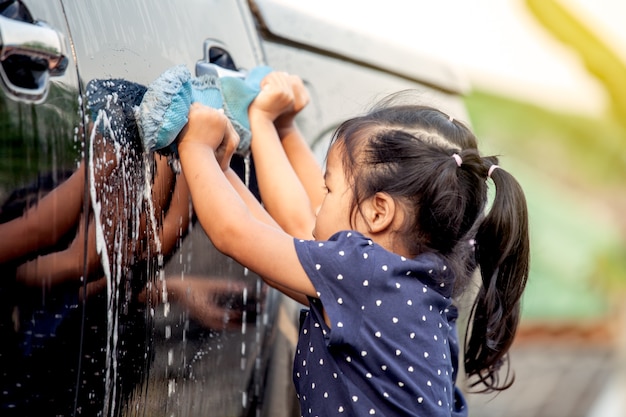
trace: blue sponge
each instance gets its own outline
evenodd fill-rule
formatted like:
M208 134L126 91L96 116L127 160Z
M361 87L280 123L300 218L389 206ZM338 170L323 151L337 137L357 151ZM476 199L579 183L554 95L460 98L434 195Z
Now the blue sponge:
M251 136L247 111L250 104L260 92L260 82L272 69L265 66L253 68L245 78L232 77L228 76L220 78L212 74L206 74L199 77L192 77L186 66L180 65L168 69L149 86L136 112L139 131L146 151L152 151L165 148L173 144L177 136L188 121L187 116L191 103L198 102L214 108L223 108L241 138L237 153L243 155L248 154Z
M191 74L185 66L181 65L169 69L159 76L154 82L150 84L137 110L136 118L138 123L138 127L145 149L149 151L165 148L171 144L187 122L188 111L192 101L191 81Z
M250 127L248 116L248 108L251 103L256 97L260 91L260 84L263 78L273 70L269 67L265 66L259 66L252 69L244 79L235 77L221 77L220 80L222 92L224 99L224 107L225 113L230 119L235 129L239 135L240 141L237 153L244 155L248 152L250 145L251 138Z

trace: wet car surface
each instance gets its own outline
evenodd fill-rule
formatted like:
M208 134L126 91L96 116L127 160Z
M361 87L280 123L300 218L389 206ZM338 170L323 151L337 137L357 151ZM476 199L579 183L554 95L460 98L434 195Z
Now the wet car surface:
M0 324L0 414L10 416L196 416L295 415L290 371L299 306L267 287L257 276L217 251L194 219L193 208L174 153L163 152L147 153L142 148L134 113L150 83L170 66L184 64L197 73L210 64L241 72L262 64L301 75L311 93L312 101L297 121L321 159L331 131L345 117L363 110L375 94L415 87L462 119L465 115L460 95L464 84L443 66L369 40L366 49L344 37L341 28L329 27L273 1L73 1L0 1L0 76ZM254 192L253 159L239 156L232 163ZM309 38L307 26L317 28L318 37Z

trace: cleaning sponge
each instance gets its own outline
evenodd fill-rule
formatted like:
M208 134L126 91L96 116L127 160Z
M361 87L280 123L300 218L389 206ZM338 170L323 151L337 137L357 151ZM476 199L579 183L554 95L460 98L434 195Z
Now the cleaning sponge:
M192 102L191 85L191 74L185 66L181 65L170 68L153 81L149 86L136 112L136 118L140 135L145 149L149 151L165 148L171 144L187 122L187 113Z
M136 118L144 147L148 152L165 148L171 145L188 120L187 116L191 103L198 102L214 108L223 108L241 138L237 153L243 155L248 154L250 143L250 127L247 113L249 105L259 93L261 80L270 72L271 68L263 66L253 68L244 78L227 76L221 78L214 74L205 74L198 77L192 77L188 69L183 64L171 68L162 73L148 88L141 103L136 110Z
M240 137L240 143L237 152L244 154L248 151L251 139L250 126L248 116L248 108L251 103L256 97L260 91L260 84L263 78L273 70L269 67L265 66L261 66L252 68L245 78L232 77L228 76L220 78L221 87L224 100L224 107L225 113L230 119L235 129Z

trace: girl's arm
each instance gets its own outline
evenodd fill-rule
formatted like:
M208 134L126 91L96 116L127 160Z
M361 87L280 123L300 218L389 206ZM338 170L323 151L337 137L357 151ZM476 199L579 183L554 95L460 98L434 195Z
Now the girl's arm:
M249 117L252 135L251 149L254 160L260 194L265 207L269 213L286 232L295 237L311 239L315 218L315 213L306 191L288 157L278 135L274 122L279 116L287 111L293 113L294 94L288 75L284 73L274 72L264 78L261 84L262 90L249 107ZM297 146L299 138L287 139ZM294 126L291 121L288 126ZM292 129L292 133L298 131ZM304 146L308 147L304 141Z
M238 175L230 168L223 172L227 179L237 193L245 203L254 218L263 223L275 228L280 229L280 227L261 205L256 198L245 185ZM303 294L294 292L283 286L273 283L272 286L286 295L304 305L308 305L308 299Z
M190 109L188 122L180 135L178 148L182 166L191 194L195 211L203 228L217 249L261 276L270 285L301 301L307 295L316 297L316 292L298 259L292 237L280 229L260 221L256 218L229 182L215 156L219 149L229 148L233 152L237 141L234 129L224 114L209 107L194 103Z
M90 215L86 226L84 215L80 217L78 230L70 246L63 250L43 255L22 264L16 270L16 281L26 286L35 287L51 288L66 282L78 282L85 272L90 275L102 272L100 268L100 259L96 247L96 225L94 219ZM87 232L87 238L84 237Z
M85 175L85 166L83 162L77 171L72 174L67 180L51 191L34 206L26 211L22 216L5 223L0 224L0 264L4 262L24 256L55 244L74 226L79 219L83 204L84 183Z
M229 167L224 173L224 174L231 185L247 206L253 216L258 220L268 225L277 228L281 227L276 222L261 205L249 189L243 182L239 176Z
M274 122L284 150L290 163L305 189L315 214L321 205L325 195L323 173L321 167L307 142L295 122L296 115L306 107L310 100L309 94L301 78L295 75L289 75L288 80L292 89L294 99L292 108L278 117Z
M96 249L96 223L92 213L88 219L87 228L84 216L80 216L80 220L75 220L79 227L71 244L65 249L40 256L19 266L16 272L16 281L29 286L44 286L51 287L66 282L78 281L85 273L90 281L95 275L100 279L102 273L100 262L100 256ZM174 175L167 163L167 158L156 156L156 162L157 169L151 196L159 222L157 226L160 234L161 252L167 254L172 251L179 238L187 228L189 220L189 193L183 174L177 179L173 192ZM146 240L153 254L158 251L154 238L145 235L146 225L149 220L143 212L140 219L140 235L132 241ZM103 182L107 180L106 175L98 175L96 188L103 189ZM146 257L145 253L138 253L138 257ZM167 212L163 209L170 200ZM146 250L143 245L138 245L137 251L143 248ZM129 241L128 250L132 246ZM106 213L103 217L110 217ZM114 244L109 242L109 246Z

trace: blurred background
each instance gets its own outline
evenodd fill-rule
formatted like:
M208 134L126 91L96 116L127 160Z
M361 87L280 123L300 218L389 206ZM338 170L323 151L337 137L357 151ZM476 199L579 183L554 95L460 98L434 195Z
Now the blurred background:
M291 5L360 32L374 33L389 41L454 64L468 76L469 90L465 100L471 121L485 154L501 154L501 164L518 178L526 192L530 213L532 254L530 279L523 302L523 320L511 357L516 380L512 388L497 395L469 395L472 417L502 416L581 417L625 417L626 297L626 28L626 2L620 0L443 0L418 3L412 0L319 0L308 2L284 0Z

